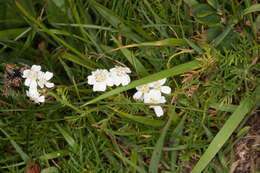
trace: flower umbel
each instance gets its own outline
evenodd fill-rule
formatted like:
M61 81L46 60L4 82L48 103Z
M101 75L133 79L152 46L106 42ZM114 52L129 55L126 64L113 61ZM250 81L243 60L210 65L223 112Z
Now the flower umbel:
M167 86L163 86L163 85L166 81L166 78L159 80L148 84L149 86L150 87L161 92L162 93L166 94L170 94L171 92L171 88Z
M116 86L119 86L121 84L124 86L128 85L130 82L131 81L129 75L126 73L131 73L131 70L127 67L115 66L117 67L115 67L111 69L110 68L110 72L111 78Z
M24 70L23 75L23 76L21 77L26 78L25 83L25 85L30 87L37 88L37 84L36 80L38 79L38 73L40 72L41 68L41 66L33 65L31 68L31 69Z
M97 69L96 71L92 72L93 73L89 76L88 77L88 84L93 85L93 91L104 91L106 90L106 86L113 86L113 80L112 80L108 71L104 69Z
M38 91L37 92L37 88L30 88L29 91L26 91L26 95L33 101L36 103L39 103L37 104L45 102L45 97L40 95Z
M38 80L37 82L40 87L40 88L44 88L45 85L47 88L51 88L54 87L54 83L51 83L47 81L49 80L53 77L53 73L46 71L48 72L43 73L45 72L39 72L38 75Z
M157 94L159 93L154 90L151 90L148 95L144 98L144 103L157 104L165 103L166 101L165 97ZM158 117L162 116L164 114L163 110L161 106L150 106L148 107L153 108L157 116Z
M134 99L137 100L144 100L144 96L145 98L146 96L150 91L150 86L149 88L148 84L146 84L136 87L137 91L133 96Z
M136 87L137 91L133 96L134 99L137 100L141 100L145 102L143 103L158 104L165 103L166 101L166 100L164 96L162 96L162 93L166 94L170 94L171 92L171 88L167 86L163 86L166 81L166 78L160 80L146 84ZM153 108L158 118L159 117L163 115L163 110L161 106L153 106L153 105L149 107L152 108Z

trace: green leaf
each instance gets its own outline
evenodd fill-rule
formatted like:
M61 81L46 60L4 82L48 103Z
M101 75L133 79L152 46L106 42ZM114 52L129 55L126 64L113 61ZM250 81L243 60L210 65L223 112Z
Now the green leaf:
M123 112L111 107L107 107L109 108L116 112L120 117L129 119L139 123L155 127L160 127L164 125L165 123L164 121L160 120L151 119L146 117L141 116L137 116L133 115Z
M243 15L244 15L254 12L260 11L260 4L255 4L253 5L248 8L247 8L243 11Z
M220 16L216 14L210 14L210 15L202 17L195 18L197 19L195 20L202 24L213 25L219 24L220 22Z
M232 29L233 28L229 27L226 29L216 38L214 44L216 48L222 41L224 41L224 40L229 33L230 33Z
M142 76L147 76L149 74L146 69L140 61L136 58L132 52L125 48L121 48L123 49L120 49L123 54L136 70L137 73ZM121 47L120 43L119 43L117 39L116 41L116 38L112 36L112 38L119 47Z
M114 153L115 155L122 160L134 168L140 173L145 173L147 172L132 162L130 161L126 158L115 152Z
M199 53L203 53L203 50L198 46L196 44L185 38L184 39L188 45L198 52Z
M216 11L211 7L207 4L198 4L192 7L192 11L193 15L195 15L197 17L203 17L216 13Z
M9 40L15 39L16 38L21 34L27 30L29 28L15 28L17 29L12 29L4 30L0 31L0 41Z
M136 42L140 42L145 40L142 38L146 38L148 40L152 40L152 39L144 30L139 27L135 25L134 26L131 26L132 24L128 23L126 25L125 21L116 14L113 11L98 3L93 0L89 0L89 1L94 4L92 6L96 8L96 9L106 20L108 22L115 28L119 28L118 29L122 35L123 35L129 39L133 40ZM141 37L133 32L133 29L138 32L143 36ZM131 27L129 27L130 25Z
M144 84L159 80L164 78L168 78L168 77L177 75L182 74L187 71L189 71L197 69L201 67L201 65L199 61L195 60L184 64L179 65L163 71L147 76L139 80L134 81L128 85L127 86L119 87L103 94L94 99L89 101L80 107L83 107L89 104L92 104L103 99L107 98L111 96L119 93L136 87Z
M236 110L229 118L221 129L218 133L214 138L207 149L198 162L193 169L191 173L201 173L214 157L224 144L227 141L239 124L243 119L260 99L260 87L257 87L255 91L253 95L253 96L247 98L242 101L241 102L239 106Z
M18 154L19 152L19 154L25 163L27 163L29 161L29 157L20 147L14 140L10 139L10 141L12 145L15 149ZM11 137L4 129L0 128L0 129L8 138L12 138Z
M57 158L61 156L64 156L65 155L65 151L57 151L55 152L50 153L46 154L45 154L39 157L40 160L44 161Z
M76 56L72 54L65 52L66 53L62 53L60 56L60 58L63 58L70 61L82 66L91 70L95 70L94 68L90 67L88 62L83 59L79 58Z
M55 39L55 40L63 45L69 49L81 58L88 62L90 64L97 67L100 67L100 65L93 61L89 59L84 55L77 50L66 42L57 36L50 30L39 21L30 15L16 0L15 3L18 8L26 17L37 25L45 32Z
M54 167L48 167L50 168L46 168L42 170L41 169L41 173L59 173L59 172L58 168Z
M197 5L199 3L195 0L185 0L183 1L189 5L189 7L191 7Z
M219 7L219 5L218 0L207 0L208 4L215 9L218 9Z
M162 151L164 140L167 132L172 122L172 118L173 116L172 114L169 118L168 122L167 123L163 129L162 133L157 142L155 146L149 166L149 172L152 173L157 173L158 171L158 166L160 162Z
M79 147L77 143L75 141L70 135L68 132L67 132L61 127L57 124L56 125L57 129L58 129L65 139L70 146L76 154L79 150Z
M170 141L172 144L171 148L179 148L181 147L180 143L180 139L175 137L183 135L182 134L182 133L184 125L187 115L186 113L182 118L181 120L177 126L173 131L171 135ZM171 156L171 170L172 172L176 172L176 166L178 151L176 150L177 151L172 151Z

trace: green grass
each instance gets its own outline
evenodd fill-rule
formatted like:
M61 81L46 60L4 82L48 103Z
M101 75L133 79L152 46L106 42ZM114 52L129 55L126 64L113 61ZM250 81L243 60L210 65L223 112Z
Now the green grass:
M242 126L248 118L260 105L259 92L260 79L259 50L259 4L249 0L236 1L206 0L150 0L129 1L121 0L51 0L47 1L33 0L19 0L9 1L5 0L0 3L0 89L4 86L4 72L6 64L14 64L21 67L34 64L41 65L43 70L53 72L55 87L46 93L46 104L34 105L25 95L26 87L22 86L7 98L0 95L0 172L24 172L30 166L29 159L34 158L43 172L186 172L199 173L227 172L234 161L233 145L243 136L248 127ZM98 67L108 69L123 63L130 68L132 82L124 87L110 88L105 92L92 92L92 86L87 84L87 76ZM172 93L166 96L167 103L162 105L165 112L163 117L157 118L147 104L132 99L136 86L165 78L169 78L166 84L172 88Z

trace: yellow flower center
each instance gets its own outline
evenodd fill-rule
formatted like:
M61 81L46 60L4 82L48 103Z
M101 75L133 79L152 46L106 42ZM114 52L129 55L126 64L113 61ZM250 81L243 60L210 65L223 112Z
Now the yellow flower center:
M150 101L151 104L157 104L159 102L155 99L151 98Z
M116 72L118 76L122 76L126 74L125 71L126 70L122 67L118 67L116 70Z
M161 86L160 83L156 83L154 86L154 89L161 90Z
M148 85L143 85L141 91L143 93L148 93L150 90Z
M103 73L101 72L97 72L99 73L95 74L95 77L97 82L101 82L105 81L106 77L107 76Z
M28 78L33 79L37 79L38 75L38 73L34 71L32 71L28 74Z

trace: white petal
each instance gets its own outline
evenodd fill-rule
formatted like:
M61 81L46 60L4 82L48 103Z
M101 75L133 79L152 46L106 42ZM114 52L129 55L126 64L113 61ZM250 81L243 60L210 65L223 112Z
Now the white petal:
M38 75L38 79L44 78L44 75L45 73L41 71L40 71L36 74Z
M157 83L155 82L150 82L152 83L148 83L148 85L150 88L155 87L153 86Z
M34 64L31 68L31 70L36 71L40 71L41 70L41 66L35 65Z
M141 100L142 98L143 93L139 91L137 91L133 96L134 99L137 100Z
M127 73L131 73L131 72L130 68L126 67L125 68L125 72Z
M30 73L30 70L26 69L28 70L24 70L23 72L23 76L21 77L26 78L27 78L29 73Z
M115 85L114 84L114 83L113 79L109 76L107 76L107 78L105 82L106 82L106 85L111 86Z
M130 82L130 77L127 75L126 75L122 77L122 81L121 82L123 86L125 86L129 84Z
M93 91L95 92L96 91L105 91L106 89L106 84L103 82L97 82L99 83L95 83L93 87Z
M44 96L40 96L37 100L39 101L37 102L43 102L41 103L45 102L45 97Z
M44 77L46 80L50 80L53 76L53 73L47 71L44 75Z
M37 88L37 84L36 80L31 80L30 85L31 88Z
M93 85L97 82L96 81L94 75L90 75L89 77L88 75L88 84Z
M122 83L121 82L120 80L114 80L113 83L114 81L114 85L118 86Z
M44 83L40 81L37 82L40 88L44 88ZM45 84L46 84L46 83L45 82Z
M47 88L51 88L54 87L54 83L46 82L45 85Z
M24 85L26 86L30 86L31 80L30 78L27 78L25 81Z
M117 68L111 68L109 71L114 73L116 69Z
M152 108L153 108L155 112L157 117L161 117L164 113L162 107L160 106L152 106Z
M164 96L162 96L158 99L158 103L166 103L166 100Z
M161 97L161 92L159 90L153 89L149 91L148 96L152 98L157 99Z
M162 85L166 82L166 78L162 79L157 82L161 83L159 84Z
M171 88L167 86L162 86L161 88L161 92L166 94L170 94L171 92Z

